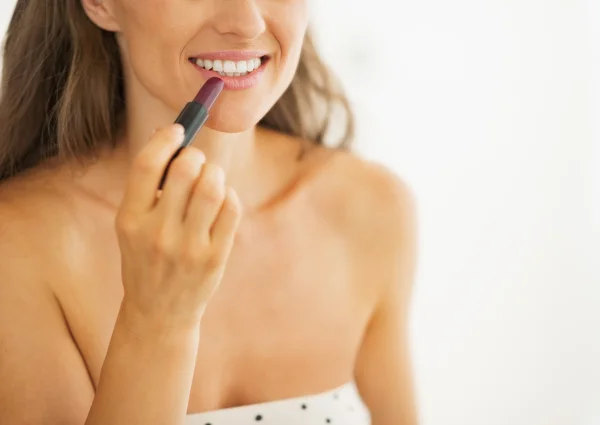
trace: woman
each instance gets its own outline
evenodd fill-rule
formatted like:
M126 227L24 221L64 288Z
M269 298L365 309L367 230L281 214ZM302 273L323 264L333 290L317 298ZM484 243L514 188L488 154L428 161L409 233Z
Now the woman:
M414 210L410 192L400 180L380 166L360 160L344 149L325 148L323 142L333 107L346 102L331 86L329 73L319 60L307 34L306 0L19 0L6 37L0 120L3 130L0 155L1 284L0 289L0 415L3 424L153 425L158 424L368 424L359 393L375 425L412 424L416 423L407 344L407 309L415 261ZM170 166L164 190L157 191L161 176L181 140L180 127L169 124L209 77L219 74L227 85L193 146L184 150Z

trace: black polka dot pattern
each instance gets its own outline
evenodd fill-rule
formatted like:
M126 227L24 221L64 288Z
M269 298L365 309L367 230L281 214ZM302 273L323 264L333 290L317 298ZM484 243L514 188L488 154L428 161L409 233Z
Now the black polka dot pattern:
M371 425L370 416L353 383L350 383L334 390L314 395L280 400L189 415L186 420L185 425L238 425L256 423L263 425L333 425L337 424L348 425Z

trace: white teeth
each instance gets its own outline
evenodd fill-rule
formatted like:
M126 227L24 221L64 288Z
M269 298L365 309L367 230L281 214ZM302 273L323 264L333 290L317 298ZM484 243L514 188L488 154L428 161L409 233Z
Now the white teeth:
M229 73L237 72L236 71L236 64L232 61L229 60L225 60L223 64L223 68L224 72Z
M259 68L260 68L262 62L260 58L255 58L243 61L220 60L200 59L199 58L194 61L198 66L208 70L212 70L222 75L234 77L244 76Z
M236 72L240 73L247 72L247 61L240 61L236 63Z
M215 60L213 63L213 70L219 72L220 72L224 71L223 64L224 63L220 60Z

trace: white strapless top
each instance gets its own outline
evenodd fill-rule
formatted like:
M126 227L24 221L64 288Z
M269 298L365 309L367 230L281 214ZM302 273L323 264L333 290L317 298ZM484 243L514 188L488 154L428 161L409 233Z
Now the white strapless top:
M370 414L361 399L354 383L349 383L341 387L324 393L313 395L242 406L188 415L185 425L328 425L371 425Z

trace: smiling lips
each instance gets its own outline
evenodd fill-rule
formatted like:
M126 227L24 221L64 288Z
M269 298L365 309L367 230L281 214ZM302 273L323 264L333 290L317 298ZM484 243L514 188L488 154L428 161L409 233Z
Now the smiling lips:
M258 86L262 80L267 64L271 59L267 52L263 50L230 51L199 53L189 58L189 61L205 78L218 77L222 79L225 85L225 90L243 90Z
M208 70L212 70L222 76L235 77L245 76L260 68L263 61L261 57L256 57L246 60L241 60L237 61L216 59L216 60L196 58L198 59L193 59L198 67Z

